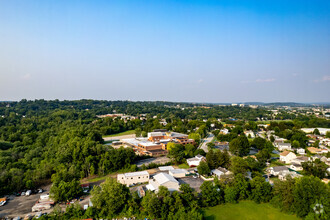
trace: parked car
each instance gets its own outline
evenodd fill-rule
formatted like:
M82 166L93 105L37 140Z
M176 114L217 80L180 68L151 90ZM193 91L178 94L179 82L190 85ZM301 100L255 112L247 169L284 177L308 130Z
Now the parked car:
M36 219L40 218L42 216L42 212L38 212L35 216Z
M22 191L21 196L25 196L25 192L23 192Z
M26 196L30 196L32 193L32 191L31 190L27 190L25 194Z
M24 218L24 220L29 220L33 218L33 215L29 214L27 214Z
M43 193L45 191L42 189L38 189L38 193Z

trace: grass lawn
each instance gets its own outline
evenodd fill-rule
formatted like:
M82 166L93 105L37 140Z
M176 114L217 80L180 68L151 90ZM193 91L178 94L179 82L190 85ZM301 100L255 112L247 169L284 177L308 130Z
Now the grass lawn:
M274 161L272 160L270 164L270 167L279 166L283 166L286 164L284 163L283 163L278 160Z
M102 136L105 137L114 137L118 136L127 135L134 134L135 132L135 130L129 130L127 131L115 134L108 135Z
M101 177L97 177L89 179L87 179L84 181L82 182L94 183L92 182L97 182L101 180L105 180L107 177L108 176L103 176Z
M243 220L279 220L283 219L288 220L298 220L299 218L294 215L286 214L275 208L271 204L267 203L261 204L257 204L252 201L241 201L237 204L226 204L208 208L204 209L203 212L204 218L208 220L231 220L233 219L238 220L242 219Z
M286 119L284 120L270 120L262 121L258 121L257 124L270 124L270 122L283 122L281 121L288 122L292 122L292 120Z
M177 166L181 169L188 169L189 167L189 165L185 164L181 164Z

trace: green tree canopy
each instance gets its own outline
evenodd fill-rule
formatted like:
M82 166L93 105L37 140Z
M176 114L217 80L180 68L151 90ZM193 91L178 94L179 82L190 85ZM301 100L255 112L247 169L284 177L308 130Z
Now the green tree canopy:
M125 205L128 201L130 194L129 195L129 190L126 186L119 183L114 179L112 178L107 178L105 182L100 186L95 186L91 192L92 197L91 198L92 204L93 202L93 207L94 207L99 210L100 216L101 217L105 217L110 218L117 214L121 212Z

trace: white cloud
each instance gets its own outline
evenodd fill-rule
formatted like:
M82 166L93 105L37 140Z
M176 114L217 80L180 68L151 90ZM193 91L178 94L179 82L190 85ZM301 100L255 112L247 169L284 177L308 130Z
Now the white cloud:
M201 82L202 84L204 80L203 79L199 79L197 82L200 84Z
M22 76L21 79L24 80L29 80L31 78L31 74L26 74Z
M258 83L271 82L275 81L275 79L274 78L271 78L267 79L257 79L256 82Z
M324 76L320 79L315 79L314 82L318 83L319 82L323 82L330 81L330 75L326 75Z
M267 79L257 79L253 81L241 81L241 83L267 83L276 81L276 79L274 78L269 78Z

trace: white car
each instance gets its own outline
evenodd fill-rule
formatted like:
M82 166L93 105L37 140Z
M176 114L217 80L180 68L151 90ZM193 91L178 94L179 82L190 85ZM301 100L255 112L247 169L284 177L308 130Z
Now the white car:
M30 196L32 193L32 191L31 190L27 190L25 194L26 196Z
M42 216L42 212L38 212L35 216L36 219L40 218Z

